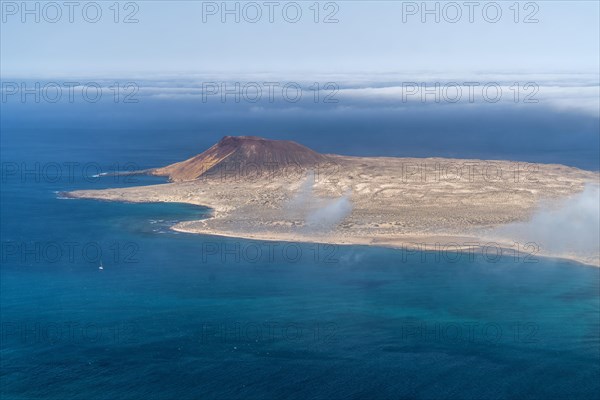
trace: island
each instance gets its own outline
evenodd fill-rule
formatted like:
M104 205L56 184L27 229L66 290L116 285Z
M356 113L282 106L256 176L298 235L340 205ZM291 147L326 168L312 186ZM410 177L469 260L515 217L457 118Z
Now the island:
M557 248L517 236L519 224L526 224L542 209L558 208L591 185L598 187L599 173L562 165L496 160L433 158L366 157L322 154L292 141L267 139L253 136L227 136L207 150L189 159L171 165L139 172L168 178L170 182L156 185L98 190L81 190L65 193L69 197L131 202L178 202L211 207L212 215L208 219L180 222L172 227L175 231L252 239L354 245L388 246L422 251L443 248L464 249L497 245L504 249L568 259L595 266L600 264L598 250L570 249L568 245Z

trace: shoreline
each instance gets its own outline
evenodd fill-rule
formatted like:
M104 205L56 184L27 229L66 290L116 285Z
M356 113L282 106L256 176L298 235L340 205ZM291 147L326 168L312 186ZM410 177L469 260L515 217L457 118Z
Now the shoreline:
M181 221L169 228L174 231L187 234L213 236L237 239L276 242L323 244L341 246L362 246L386 248L404 251L409 251L413 255L423 252L443 252L447 254L456 254L467 255L471 257L481 256L485 254L482 250L488 248L493 248L502 252L499 257L503 258L518 257L516 263L523 263L534 264L540 261L537 257L573 262L586 267L600 268L600 264L582 257L544 252L534 253L519 252L515 255L515 250L509 244L471 236L425 235L421 237L417 241L410 238L389 238L388 240L377 238L381 240L365 238L352 238L345 240L337 240L333 238L316 237L312 238L305 236L279 234L274 232L267 234L239 232L235 233L208 229L204 230L187 229L181 226L188 222L195 223L210 220L213 216L202 220ZM455 239L469 239L469 242L458 243ZM533 261L527 262L522 260L530 256ZM432 238L439 239L433 243ZM493 263L496 261L486 260ZM415 244L419 248L414 248Z
M594 247L589 248L545 246L544 236L519 234L519 224L528 224L541 211L552 217L551 211L561 208L566 201L585 192L587 185L597 185L600 174L557 164L529 164L527 175L500 174L492 179L484 174L449 176L438 176L438 164L423 166L419 173L407 173L407 165L418 165L414 158L349 157L328 155L340 168L325 174L317 169L290 176L279 174L251 179L244 176L211 174L201 179L131 187L75 191L58 194L64 197L136 203L149 202L183 203L210 209L210 215L201 220L183 220L171 228L175 231L255 240L375 246L417 251L467 252L484 251L487 259L495 257L494 247L500 249L503 256L531 259L536 256L567 260L600 268L600 252ZM489 161L488 166L495 171L519 171L524 166L508 161ZM457 163L459 159L436 159L436 162ZM500 228L513 226L513 233ZM591 232L579 232L587 236Z
M202 229L185 227L187 225L196 224L205 224L216 218L217 213L215 208L204 204L181 201L154 201L124 200L95 197L81 197L68 192L59 192L57 199L83 199L108 202L118 202L134 204L139 203L179 203L204 208L210 210L210 215L205 219L183 220L169 227L172 231L189 234L213 236L247 240L278 242L322 244L345 246L363 246L387 248L409 252L413 255L422 252L443 252L447 254L459 253L470 257L483 256L485 248L493 248L502 251L501 258L518 257L517 263L526 263L523 259L529 256L533 258L531 264L540 262L538 257L561 260L572 262L588 267L600 268L600 262L595 263L591 260L573 255L558 254L541 251L535 254L522 252L515 253L515 249L507 243L501 241L470 235L463 236L434 234L424 235L415 235L403 237L353 237L315 236L311 237L301 233L262 232L262 233L234 232L214 229L206 227Z

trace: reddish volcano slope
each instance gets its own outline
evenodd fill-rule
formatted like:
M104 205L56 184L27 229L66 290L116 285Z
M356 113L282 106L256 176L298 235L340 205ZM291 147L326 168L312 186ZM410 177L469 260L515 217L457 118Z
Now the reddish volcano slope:
M156 169L152 171L152 175L168 176L171 181L186 181L198 179L205 174L212 174L220 168L230 171L256 168L272 170L291 166L298 166L304 168L309 168L321 163L329 162L329 157L316 152L306 147L292 141L276 140L270 140L254 136L225 136L220 141L204 152L187 160Z

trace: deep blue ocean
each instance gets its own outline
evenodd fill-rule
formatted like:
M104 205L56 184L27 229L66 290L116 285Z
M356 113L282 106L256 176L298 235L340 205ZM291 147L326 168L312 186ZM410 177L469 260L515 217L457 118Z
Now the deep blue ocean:
M6 108L3 112L2 151L0 307L0 398L5 399L278 399L282 398L461 399L593 399L600 394L600 269L571 262L542 258L531 264L508 256L492 262L481 257L452 260L426 253L407 255L400 250L357 246L334 247L310 244L271 243L175 233L168 228L179 220L203 218L211 210L179 204L134 204L62 199L60 191L160 183L161 179L145 177L93 177L96 173L161 166L199 153L225 134L255 134L268 129L267 137L301 139L301 130L309 132L304 143L321 151L332 151L338 142L349 153L374 153L395 148L401 156L427 148L427 138L392 137L392 126L368 128L377 130L373 144L352 140L362 134L356 123L352 132L316 119L299 126L275 119L253 123L251 119L227 119L225 129L194 121L169 123L179 117L159 107L151 114L147 105L133 117L102 109L37 112L31 119L28 110ZM565 163L595 169L597 153L589 142L570 147L554 136L540 144L550 149L536 154L534 139L520 152L511 150L518 133L511 129L504 146L494 147L499 158ZM430 143L440 156L487 156L481 138L454 148L443 145L451 139L444 137ZM568 116L551 125L556 132L573 121L571 136L594 138L595 121ZM309 124L332 128L329 137ZM551 121L539 127L538 137ZM513 124L523 126L524 117Z

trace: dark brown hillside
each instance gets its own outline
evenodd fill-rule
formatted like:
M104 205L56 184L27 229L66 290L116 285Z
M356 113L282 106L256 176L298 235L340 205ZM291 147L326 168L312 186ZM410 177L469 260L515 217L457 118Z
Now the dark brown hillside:
M217 143L204 152L187 160L153 170L152 175L167 176L173 181L187 181L197 179L204 175L212 174L221 167L230 172L236 169L242 170L256 168L272 170L286 168L290 166L306 168L313 167L320 163L327 163L330 158L292 141L278 140L270 140L254 136L225 136Z

